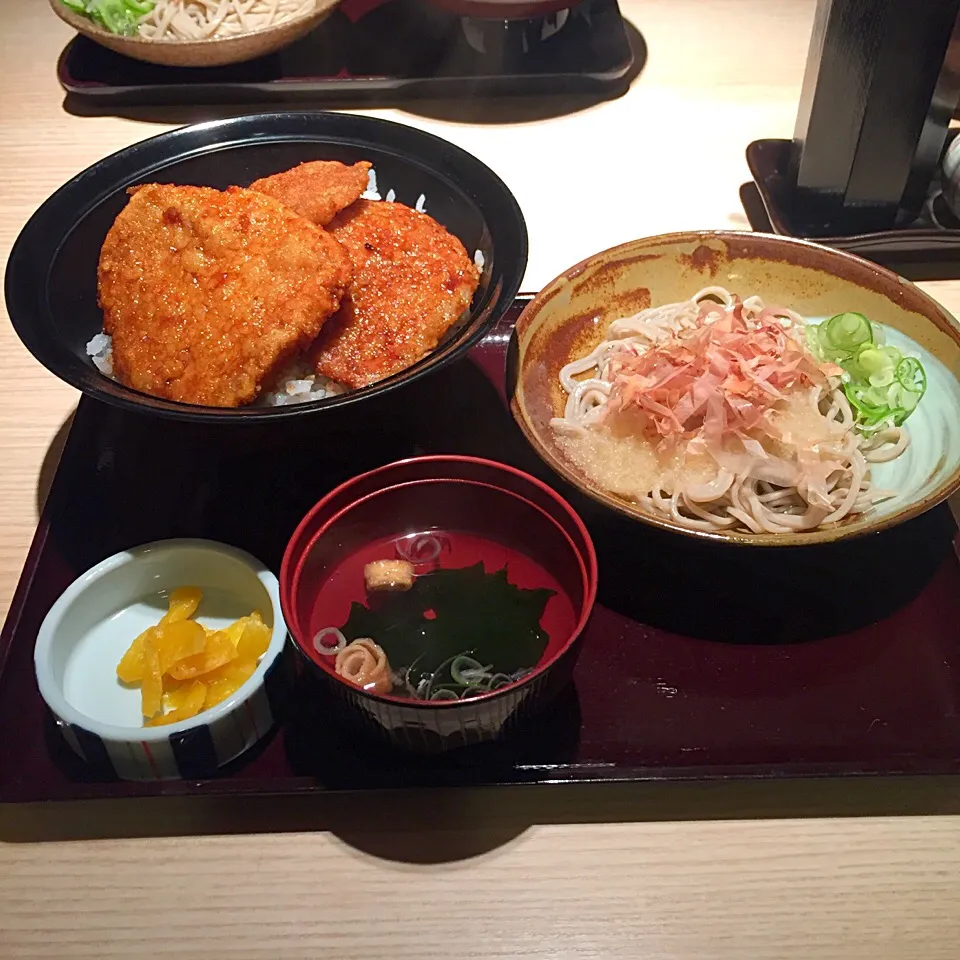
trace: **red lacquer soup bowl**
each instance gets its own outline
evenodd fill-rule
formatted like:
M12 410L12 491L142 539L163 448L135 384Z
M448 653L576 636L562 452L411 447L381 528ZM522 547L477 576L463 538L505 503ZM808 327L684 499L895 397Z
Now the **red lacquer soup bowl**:
M353 479L331 492L308 513L290 540L281 569L281 604L297 648L336 709L354 723L401 747L419 753L434 753L504 736L547 706L569 682L579 649L579 642L596 596L597 564L593 544L580 518L557 493L531 476L496 462L464 457L428 457L399 462ZM375 610L380 596L365 591L364 566L376 560L399 558L411 562L418 578L439 570L464 569L481 563L487 575L503 570L513 588L550 590L538 627L548 636L542 654L522 677L464 699L416 700L408 687L364 688L337 674L324 630L344 627L356 602ZM425 620L437 615L431 610L423 610Z

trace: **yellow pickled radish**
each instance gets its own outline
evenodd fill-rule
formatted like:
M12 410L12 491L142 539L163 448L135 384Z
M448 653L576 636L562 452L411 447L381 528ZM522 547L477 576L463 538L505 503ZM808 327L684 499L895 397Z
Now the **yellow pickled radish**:
M266 651L269 645L272 631L259 619L249 618L237 645L237 651L238 659L257 661Z
M221 632L227 635L236 647L250 618L241 616L238 620L226 627L222 628Z
M169 593L168 610L160 623L172 623L188 619L195 613L202 599L203 594L199 588L188 586L174 589Z
M200 681L195 681L188 686L184 688L182 698L178 698L180 703L178 707L167 713L147 721L146 726L157 726L170 724L194 717L203 709L207 691L204 683Z
M179 620L160 624L156 629L154 640L159 656L161 673L167 673L174 665L187 658L204 652L207 640L205 632L201 625L191 620Z
M221 629L214 629L191 619L202 599L202 592L196 587L183 587L170 591L167 612L156 625L148 628L135 638L117 666L117 676L126 683L141 683L142 712L147 726L166 725L190 718L231 696L253 675L260 659L268 648L272 632L257 610Z
M193 685L200 681L193 680L184 682L174 687L168 686L171 678L167 677L164 683L164 689L163 706L168 711L181 709L187 701L190 692Z
M207 709L223 701L234 693L253 675L257 665L255 661L245 660L236 660L203 677L207 685L206 698L203 707Z
M142 711L143 716L148 719L154 717L162 708L163 689L158 652L152 638L148 638L144 645L142 686L141 687Z
M155 634L157 627L151 626L137 636L124 655L117 667L117 674L120 680L127 683L134 683L142 680L144 673L144 654L147 640Z
M237 658L237 650L230 638L224 631L218 631L213 634L205 637L205 645L202 652L185 658L173 665L168 671L171 676L179 680L189 679L203 675Z

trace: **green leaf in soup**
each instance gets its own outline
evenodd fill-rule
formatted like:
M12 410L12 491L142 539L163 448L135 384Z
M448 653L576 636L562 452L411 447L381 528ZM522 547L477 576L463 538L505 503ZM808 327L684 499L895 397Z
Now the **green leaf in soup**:
M457 655L466 653L485 664L493 664L495 670L506 674L535 665L543 653L549 638L539 624L552 591L547 589L522 589L510 583L506 568L487 574L481 562L470 567L438 571L418 577L411 591L380 597L371 609L355 603L343 632L349 641L362 636L371 637L383 648L394 670L415 665L410 678L412 685L443 667L444 679L449 677L449 664Z

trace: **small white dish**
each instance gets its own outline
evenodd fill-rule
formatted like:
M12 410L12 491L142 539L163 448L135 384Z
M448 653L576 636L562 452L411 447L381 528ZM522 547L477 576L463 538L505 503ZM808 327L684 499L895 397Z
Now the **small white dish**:
M272 728L282 680L282 657L287 631L281 612L278 579L262 563L243 551L210 540L163 540L118 553L93 567L70 585L52 607L40 627L33 657L39 689L69 746L94 767L110 766L120 779L165 779L206 777L251 747ZM116 676L116 666L134 638L166 612L168 591L185 585L200 587L204 596L195 618L209 627L223 626L258 609L272 630L270 644L251 678L229 698L190 719L159 727L143 727L139 687L125 685Z

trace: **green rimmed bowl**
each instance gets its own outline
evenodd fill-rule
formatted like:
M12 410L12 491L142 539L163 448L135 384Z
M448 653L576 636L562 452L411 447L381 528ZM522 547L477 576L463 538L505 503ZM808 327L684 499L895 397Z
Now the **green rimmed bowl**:
M591 256L554 279L530 302L517 321L511 346L507 385L513 416L536 453L556 472L593 499L626 516L687 536L759 546L791 546L835 541L887 529L931 509L960 488L960 324L934 300L897 274L853 255L804 241L753 233L704 231L673 234L634 241ZM899 491L896 496L840 523L810 531L782 535L690 530L600 488L563 454L550 427L550 418L561 415L566 397L558 381L561 366L590 352L603 338L609 322L653 305L679 301L714 283L745 296L758 293L766 302L786 305L815 322L841 312L857 311L884 326L890 343L922 360L928 377L927 393L906 424L912 441L905 452L893 462L871 465L871 477L878 486Z

